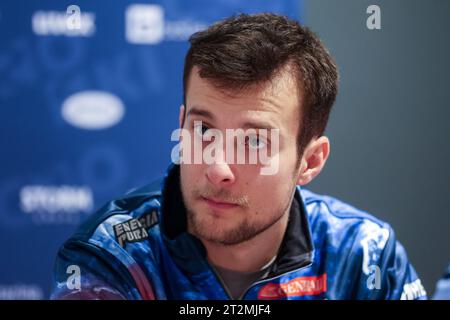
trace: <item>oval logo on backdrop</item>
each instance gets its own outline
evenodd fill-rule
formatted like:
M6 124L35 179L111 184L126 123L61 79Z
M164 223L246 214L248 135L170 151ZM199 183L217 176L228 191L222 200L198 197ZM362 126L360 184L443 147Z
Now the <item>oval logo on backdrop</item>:
M125 109L121 100L116 96L110 93L102 91L81 91L70 96L63 102L61 111L63 119L75 127L88 130L96 130L105 129L113 126L120 122L124 115Z

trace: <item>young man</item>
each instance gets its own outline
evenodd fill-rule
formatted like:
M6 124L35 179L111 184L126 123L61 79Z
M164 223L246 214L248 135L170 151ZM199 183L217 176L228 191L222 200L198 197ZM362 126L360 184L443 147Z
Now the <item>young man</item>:
M299 23L274 14L242 15L224 20L191 37L184 70L184 103L180 110L181 145L180 159L170 167L161 187L145 187L109 203L89 219L58 253L55 272L56 282L52 297L63 299L91 298L100 299L400 299L418 299L427 298L423 288L401 245L397 241L389 225L336 199L314 194L302 188L320 173L329 155L331 142L323 134L337 91L338 72L332 58L316 36ZM252 152L258 156L257 161L250 161ZM237 135L228 140L231 131ZM234 159L243 155L240 162Z

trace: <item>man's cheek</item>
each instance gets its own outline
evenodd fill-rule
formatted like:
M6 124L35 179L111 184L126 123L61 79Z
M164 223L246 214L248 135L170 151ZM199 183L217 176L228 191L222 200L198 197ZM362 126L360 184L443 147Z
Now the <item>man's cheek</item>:
M280 168L279 155L280 154L278 154L266 160L265 164L263 161L263 165L260 170L260 174L266 176L273 176L277 174L278 174Z

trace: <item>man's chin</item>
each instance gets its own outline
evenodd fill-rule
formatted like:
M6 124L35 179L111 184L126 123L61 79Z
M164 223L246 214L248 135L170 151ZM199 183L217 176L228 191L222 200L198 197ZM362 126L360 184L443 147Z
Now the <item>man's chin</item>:
M239 224L235 223L231 226L217 226L217 223L213 224L212 223L204 224L199 223L193 229L195 235L200 239L215 244L225 246L231 246L240 244L250 240L255 237L258 233L254 230L250 230L246 228L240 228Z
M247 240L237 239L233 238L227 235L221 236L223 235L211 234L206 234L203 236L199 236L200 240L206 241L212 244L223 246L230 246L237 245L241 243L246 241Z
M209 222L204 221L195 223L195 225L191 225L190 232L200 239L206 241L217 244L224 245L231 245L241 243L240 239L236 235L237 226L219 226L213 217Z

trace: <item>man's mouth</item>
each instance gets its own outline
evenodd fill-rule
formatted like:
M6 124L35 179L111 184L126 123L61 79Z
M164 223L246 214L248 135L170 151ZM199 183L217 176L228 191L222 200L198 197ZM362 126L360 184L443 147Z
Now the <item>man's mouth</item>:
M239 205L235 203L227 202L224 201L219 199L213 198L201 197L201 200L205 202L206 204L212 208L217 209L230 209L234 208L239 207Z

